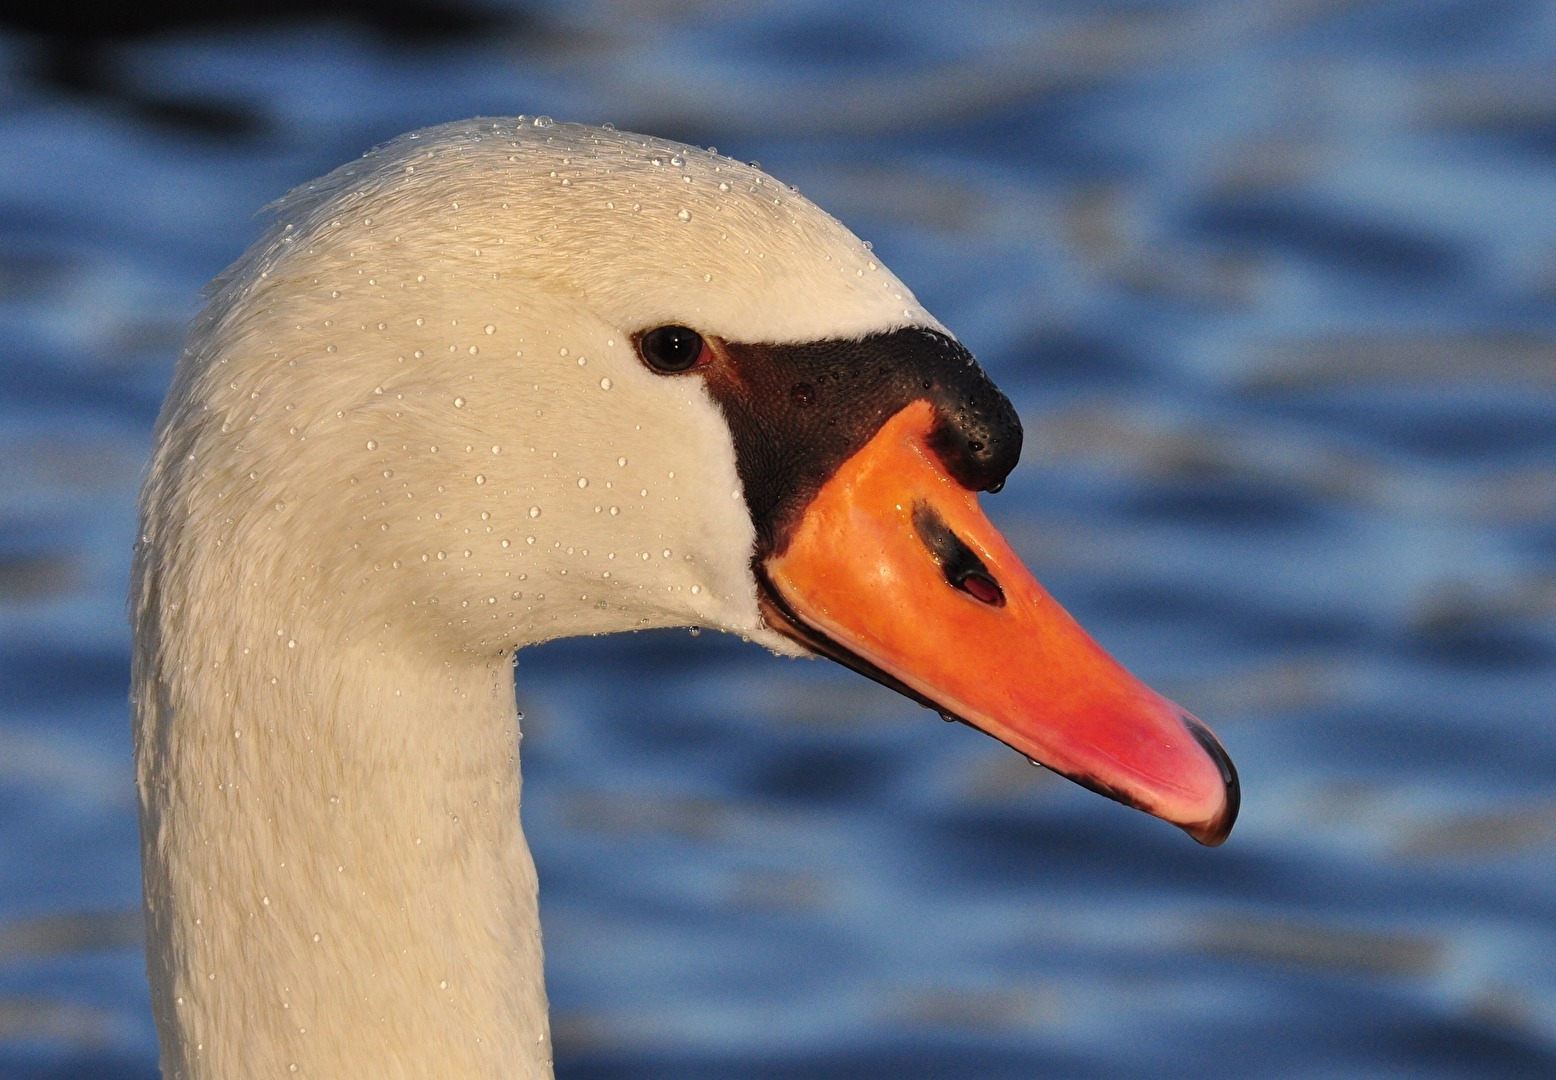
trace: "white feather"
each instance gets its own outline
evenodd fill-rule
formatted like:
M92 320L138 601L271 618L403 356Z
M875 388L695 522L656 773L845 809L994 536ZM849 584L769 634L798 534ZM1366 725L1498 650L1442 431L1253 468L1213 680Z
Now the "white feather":
M562 636L694 623L793 649L760 622L750 566L753 536L725 420L695 377L663 377L645 369L628 340L633 332L672 322L737 341L795 342L937 323L841 224L755 168L692 147L607 130L517 120L473 120L405 136L281 200L273 229L220 280L192 334L163 413L144 494L134 587L136 735L153 989L166 1076L185 1080L295 1075L328 1078L530 1077L551 1075L534 873L521 831L511 654L522 645Z

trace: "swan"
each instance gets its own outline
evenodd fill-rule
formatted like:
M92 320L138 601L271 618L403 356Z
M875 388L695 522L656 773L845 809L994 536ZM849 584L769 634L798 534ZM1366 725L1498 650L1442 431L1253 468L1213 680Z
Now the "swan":
M1236 772L1203 724L1128 675L1044 592L979 509L977 492L998 490L1020 453L1016 412L947 329L840 223L759 169L692 146L601 128L522 118L463 121L405 135L283 198L267 233L213 284L175 371L144 484L132 582L134 744L141 825L148 963L163 1071L168 1079L551 1077L536 873L521 828L514 651L551 638L670 626L714 626L786 654L834 658L1104 794L1173 822L1207 845L1224 840L1238 811Z

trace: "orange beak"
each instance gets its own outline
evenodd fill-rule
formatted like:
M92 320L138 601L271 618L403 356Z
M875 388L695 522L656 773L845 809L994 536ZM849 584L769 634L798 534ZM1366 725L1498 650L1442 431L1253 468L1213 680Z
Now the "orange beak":
M930 444L937 417L928 402L916 402L900 411L826 483L808 507L783 552L765 561L764 610L771 624L809 646L983 731L1033 760L1093 790L1178 825L1204 845L1220 845L1232 828L1240 804L1236 772L1222 746L1201 722L1136 679L1097 645L1038 583L979 509L976 495L950 477Z

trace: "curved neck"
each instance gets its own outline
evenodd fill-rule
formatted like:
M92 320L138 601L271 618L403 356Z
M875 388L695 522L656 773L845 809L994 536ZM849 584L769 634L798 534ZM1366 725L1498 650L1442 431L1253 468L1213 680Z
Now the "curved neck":
M321 628L270 618L267 611L211 611L154 602L143 607L135 696L150 971L165 1074L170 1080L220 1080L295 1075L318 1078L548 1078L552 1075L534 868L519 823L518 731L509 658L455 662L373 642L340 645ZM270 606L251 589L249 604Z

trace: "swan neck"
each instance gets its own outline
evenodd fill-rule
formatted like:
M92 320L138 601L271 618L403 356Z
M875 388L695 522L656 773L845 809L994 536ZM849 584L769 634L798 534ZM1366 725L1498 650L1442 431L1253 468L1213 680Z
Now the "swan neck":
M365 640L326 650L327 630L282 612L257 589L245 601L200 613L167 597L144 608L136 673L136 752L141 801L150 972L166 1077L172 1080L207 1080L296 1075L320 1078L551 1077L534 867L519 824L518 720L508 657L457 661Z

